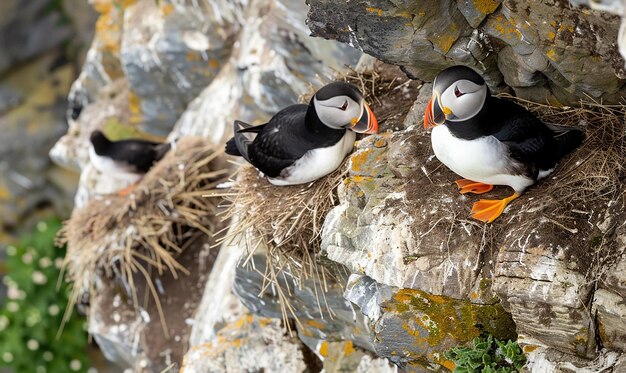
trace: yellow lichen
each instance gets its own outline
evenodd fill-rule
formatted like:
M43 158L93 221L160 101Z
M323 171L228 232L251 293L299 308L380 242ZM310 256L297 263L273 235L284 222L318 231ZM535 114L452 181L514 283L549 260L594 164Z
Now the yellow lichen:
M496 10L500 4L500 2L499 1L489 0L473 0L473 5L476 10L485 15L489 14Z
M320 355L324 357L328 357L328 342L326 341L322 341L320 345L319 350Z
M354 354L355 350L353 346L352 341L349 340L345 342L344 347L344 356L350 356L353 352Z
M370 13L375 13L379 16L382 16L383 12L383 10L379 8L372 7L368 7L367 9L366 7L366 11Z

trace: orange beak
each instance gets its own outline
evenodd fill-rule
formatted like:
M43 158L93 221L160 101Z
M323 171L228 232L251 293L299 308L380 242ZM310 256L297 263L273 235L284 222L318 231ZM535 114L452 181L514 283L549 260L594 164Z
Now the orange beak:
M364 103L364 108L363 113L361 117L358 122L354 124L351 128L354 131L358 133L372 134L376 134L378 131L378 122L376 117L371 109L367 103Z
M442 124L445 122L445 114L441 109L439 105L437 96L433 95L427 106L426 110L424 114L424 128L429 129Z

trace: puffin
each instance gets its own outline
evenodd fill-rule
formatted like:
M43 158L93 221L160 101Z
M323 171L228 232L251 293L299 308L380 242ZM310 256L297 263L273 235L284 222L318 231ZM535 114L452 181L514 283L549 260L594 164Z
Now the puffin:
M493 97L483 78L471 68L464 66L452 66L440 72L433 83L433 93L424 115L424 128L432 130L431 137L432 147L436 157L450 169L463 178L456 181L460 193L483 194L493 189L493 185L503 185L511 187L514 191L512 195L501 200L481 199L473 205L471 212L473 218L488 223L493 222L504 210L509 203L520 196L529 187L552 173L560 160L583 143L585 133L579 128L544 123L525 108L511 101Z
M100 172L117 180L130 183L130 186L118 192L121 195L126 195L134 188L134 184L140 180L156 162L163 158L166 153L171 149L173 143L159 143L138 139L128 139L117 141L112 141L107 138L101 130L94 130L90 136L89 158L92 165Z
M239 121L234 121L234 136L226 143L225 152L230 155L242 157L266 176L271 184L279 186L302 184L314 181L330 173L339 167L345 157L352 151L357 133L373 134L378 132L377 119L358 88L346 82L334 82L326 85L317 91L308 104L295 104L281 110L270 119L267 123L255 126Z

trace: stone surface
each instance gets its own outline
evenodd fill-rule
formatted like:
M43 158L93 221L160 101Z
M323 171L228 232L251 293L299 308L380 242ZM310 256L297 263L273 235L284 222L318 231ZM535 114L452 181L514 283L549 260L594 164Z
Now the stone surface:
M361 53L338 43L308 37L309 32L304 23L307 6L302 2L279 0L256 0L251 2L242 20L241 33L230 63L223 68L215 79L189 106L178 122L169 138L187 134L207 136L217 143L223 142L231 136L233 120L237 119L252 123L262 123L284 107L297 102L299 96L331 80L335 73L346 71L346 66L355 66Z
M618 36L619 18L595 11L577 9L562 1L539 1L521 2L516 0L458 1L451 0L414 2L404 1L359 1L339 4L328 0L312 0L307 22L313 35L348 43L386 62L400 65L412 75L422 80L431 81L439 70L454 64L464 64L474 68L484 75L493 90L498 91L510 86L519 96L536 101L567 105L575 104L579 99L589 96L608 102L617 102L624 93L624 62L615 45Z
M210 342L193 347L186 356L180 373L247 372L304 372L306 367L301 349L302 345L297 339L285 337L279 320L249 315L244 315L241 319L221 329L214 342Z
M160 316L153 298L149 296L139 304L134 304L132 295L128 293L128 284L122 281L104 277L96 284L95 292L90 299L89 312L89 332L98 343L106 358L126 368L131 368L136 372L159 372L171 366L179 367L185 353L189 348L191 329L189 322L199 304L205 284L218 254L217 250L208 251L209 240L199 239L176 260L189 270L189 275L179 273L177 278L169 274L151 277L158 292L163 313L163 320ZM137 294L145 294L149 289L145 279L138 272L133 279Z

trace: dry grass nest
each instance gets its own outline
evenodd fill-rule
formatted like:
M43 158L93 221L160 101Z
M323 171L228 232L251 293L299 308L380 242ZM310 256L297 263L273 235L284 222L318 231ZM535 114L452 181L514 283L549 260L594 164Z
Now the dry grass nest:
M265 272L261 274L264 279L260 296L269 291L274 292L278 295L284 319L291 318L300 323L289 301L290 289L282 289L280 279L288 279L297 286L302 286L304 280L311 278L321 284L323 290L327 290L327 281L335 277L332 270L319 263L320 237L324 220L330 209L338 204L336 189L348 173L347 158L339 168L327 176L308 184L289 186L274 186L254 168L247 164L241 167L231 178L232 185L227 192L215 191L210 195L227 199L227 207L221 215L222 219L231 221L231 225L218 241L218 245L223 243L243 245L248 250L242 264L252 270L256 270L251 259L253 254L264 253L266 260ZM367 72L350 71L347 75L339 76L337 80L347 81L359 86L381 123L399 115L405 115L413 103L397 99L398 95L407 95L406 88L410 85L416 95L419 82L411 81L399 71L394 74L377 69ZM318 298L319 310L332 316L333 312L326 307L323 299ZM301 96L300 101L309 101L314 92Z
M504 96L525 106L545 122L584 128L587 137L580 147L562 161L548 180L542 182L535 188L531 188L524 196L529 202L524 205L516 216L526 215L530 218L518 219L519 231L530 235L538 224L547 223L552 224L554 237L561 237L571 243L573 257L591 282L596 282L607 268L624 254L626 248L617 246L616 240L611 238L616 229L626 218L625 208L626 204L626 105L606 105L589 100L581 102L580 106L559 108L530 102L513 97ZM603 232L598 228L608 217L612 217L611 226ZM571 239L568 235L576 235L585 239Z
M200 138L183 138L177 142L176 146L142 178L134 191L125 197L114 194L94 198L85 208L75 210L58 236L59 244L67 244L67 254L65 260L65 275L67 280L74 283L73 292L66 317L86 289L93 293L96 277L104 276L121 280L129 292L128 296L138 305L138 297L135 290L134 275L139 274L144 277L155 302L165 331L165 325L157 291L152 281L152 275L169 271L176 277L179 272L187 273L186 269L177 262L176 257L204 233L210 235L221 229L223 223L213 218L217 212L220 201L201 197L212 189L229 173L220 152Z

